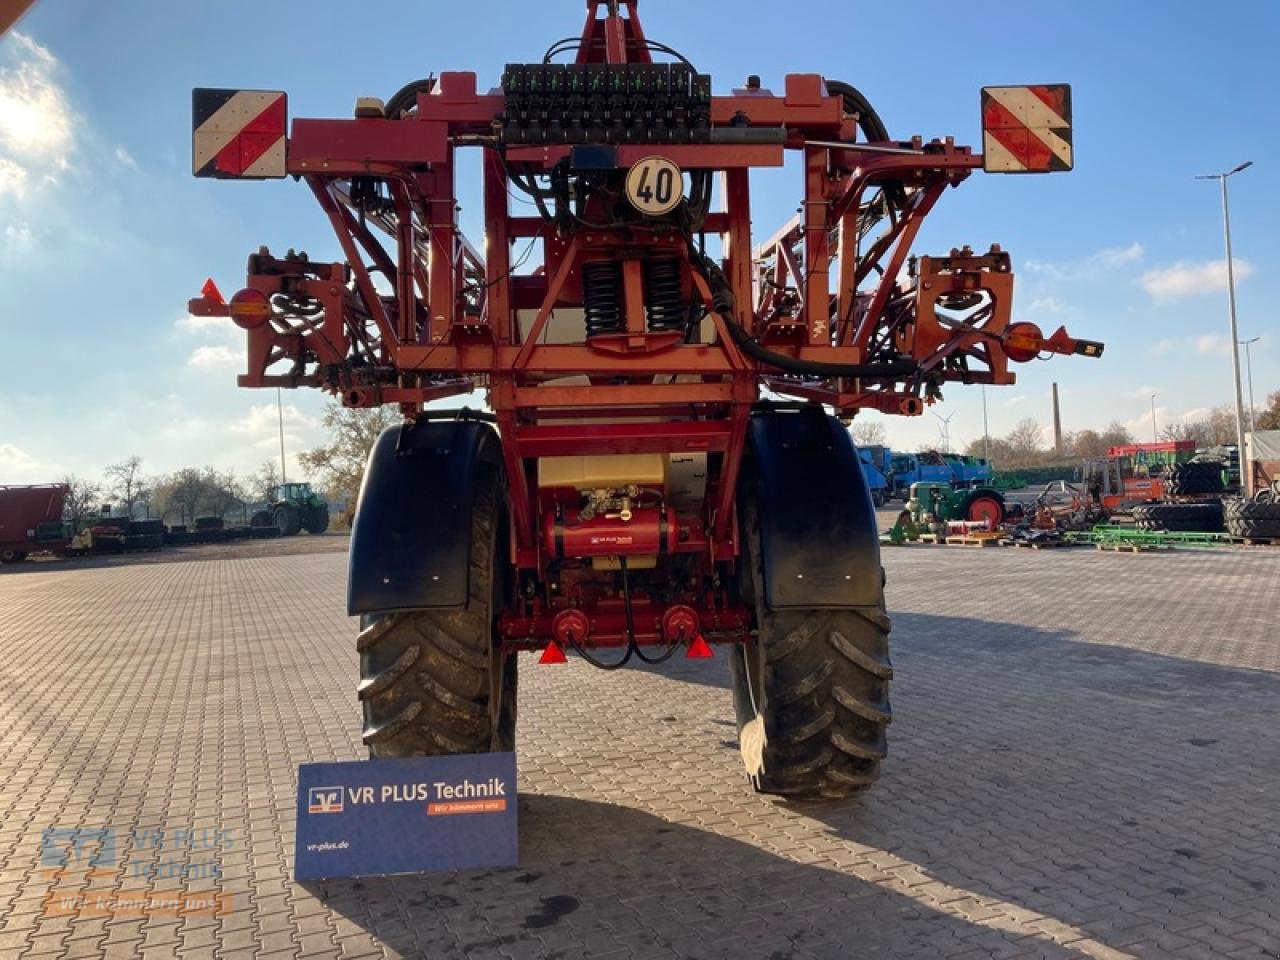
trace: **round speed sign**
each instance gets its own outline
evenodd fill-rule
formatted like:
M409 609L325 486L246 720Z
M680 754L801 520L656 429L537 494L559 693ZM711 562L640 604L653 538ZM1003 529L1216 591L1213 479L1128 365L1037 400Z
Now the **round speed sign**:
M683 198L684 184L682 172L674 162L658 155L639 160L628 171L625 186L628 201L641 213L651 216L661 216L674 210Z

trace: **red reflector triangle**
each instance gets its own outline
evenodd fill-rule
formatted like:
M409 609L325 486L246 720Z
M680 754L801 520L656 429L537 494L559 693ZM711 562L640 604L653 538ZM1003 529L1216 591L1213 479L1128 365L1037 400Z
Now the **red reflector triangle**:
M215 301L218 305L226 305L226 301L212 278L208 278L202 287L201 292L204 298Z
M564 664L568 662L564 652L557 642L553 640L548 643L538 661L541 664Z
M694 639L689 645L686 654L686 658L693 659L702 659L713 658L714 654L701 633L695 635Z

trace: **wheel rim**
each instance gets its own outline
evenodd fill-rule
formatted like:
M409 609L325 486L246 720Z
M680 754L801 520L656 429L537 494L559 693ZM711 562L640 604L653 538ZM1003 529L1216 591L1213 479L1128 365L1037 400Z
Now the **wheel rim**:
M980 497L974 499L970 504L968 512L968 521L985 523L990 529L994 529L1001 521L1003 512L999 503L990 497Z

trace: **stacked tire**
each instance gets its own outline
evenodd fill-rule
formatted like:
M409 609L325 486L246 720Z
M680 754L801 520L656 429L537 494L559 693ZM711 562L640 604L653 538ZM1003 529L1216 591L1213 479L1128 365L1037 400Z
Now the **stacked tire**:
M132 520L128 526L125 541L125 549L130 551L151 550L159 550L165 543L165 528L163 523L160 519Z
M1222 532L1224 525L1224 510L1221 502L1214 501L1205 503L1162 504L1148 504L1134 507L1132 513L1135 524L1139 530L1174 532Z
M1226 522L1227 530L1232 536L1253 539L1271 539L1280 538L1280 502L1255 500L1236 500L1228 503L1226 507Z
M1223 463L1216 461L1193 461L1173 465L1166 474L1165 491L1168 496L1189 496L1219 494L1224 490L1223 473Z

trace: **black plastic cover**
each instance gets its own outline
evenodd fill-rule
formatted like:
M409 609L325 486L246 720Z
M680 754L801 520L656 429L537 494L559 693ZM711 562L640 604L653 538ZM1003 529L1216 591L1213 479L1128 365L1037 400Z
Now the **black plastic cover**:
M500 463L498 435L489 424L473 420L428 420L387 429L377 440L369 458L359 498L350 544L347 606L349 615L409 609L463 607L467 602L474 478L481 463Z
M747 487L743 493L757 497L764 574L765 602L770 609L880 607L883 600L883 583L876 518L870 494L850 435L840 421L816 408L797 411L767 410L753 414L749 427L749 460L743 479Z

